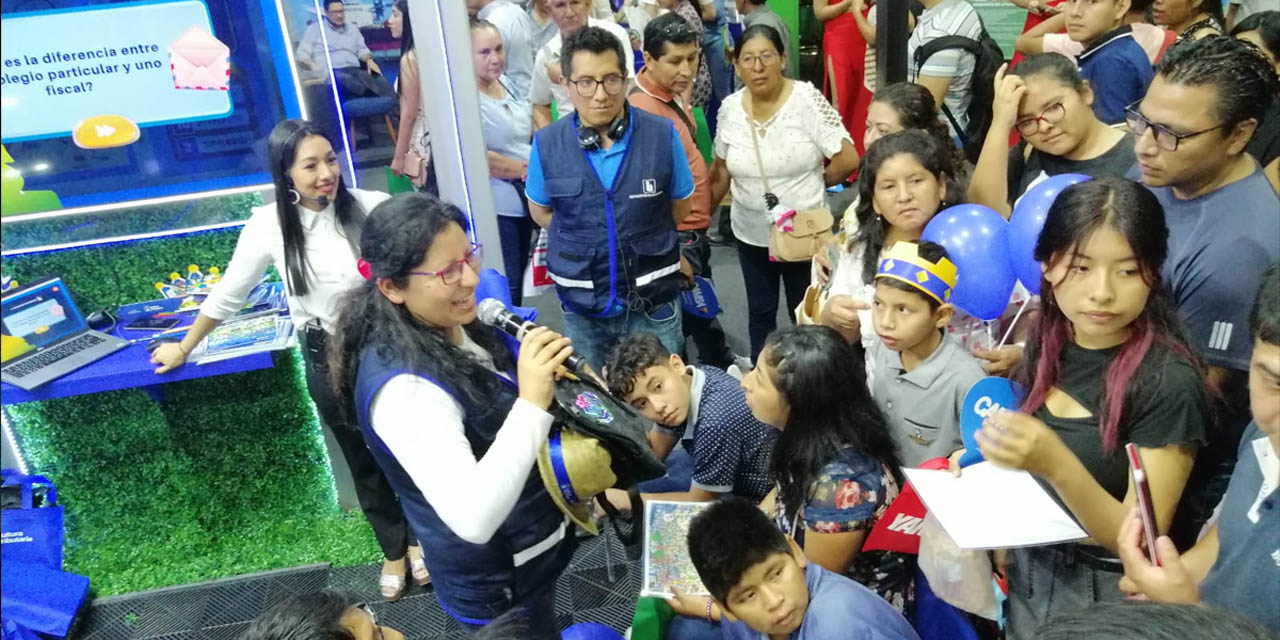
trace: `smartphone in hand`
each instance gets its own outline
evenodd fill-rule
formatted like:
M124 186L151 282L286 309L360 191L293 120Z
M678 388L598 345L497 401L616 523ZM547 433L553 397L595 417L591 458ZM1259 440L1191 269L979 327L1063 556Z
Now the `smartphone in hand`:
M1141 522L1149 560L1157 567L1161 564L1157 554L1155 542L1158 533L1149 485L1137 446L1131 442L1124 446L1131 468L1131 475L1136 492Z

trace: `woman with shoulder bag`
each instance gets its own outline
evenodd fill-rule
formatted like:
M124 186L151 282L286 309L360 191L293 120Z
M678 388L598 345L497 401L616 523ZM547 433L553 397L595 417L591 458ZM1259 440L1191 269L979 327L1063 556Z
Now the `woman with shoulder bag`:
M711 168L712 202L719 202L731 188L733 198L731 219L748 296L750 339L753 359L758 355L768 334L775 328L780 280L785 286L788 310L798 305L809 283L811 256L831 233L832 218L825 208L825 187L843 182L858 167L859 157L837 113L812 84L783 78L783 45L777 30L765 25L754 25L744 31L735 51L735 69L745 87L727 98L720 107L715 144L715 159ZM796 245L806 246L810 249L779 257L778 249L794 249Z
M473 60L479 95L480 113L502 248L504 270L509 284L512 303L518 306L522 300L524 272L530 261L531 242L535 227L527 209L524 189L533 132L531 103L525 98L518 97L507 89L508 83L503 73L506 57L502 35L494 24L484 20L472 19L471 26Z
M397 135L396 145L390 169L394 174L409 177L416 188L432 193L437 191L433 167L430 163L431 157L430 133L421 100L419 71L407 0L397 0L393 6L392 14L387 23L394 37L401 40L400 74L397 79L396 88L400 96L400 111L402 119ZM412 118L411 126L405 126L407 118Z
M430 579L394 492L358 434L343 418L339 405L325 381L327 366L324 356L327 339L336 319L334 304L339 295L363 281L357 267L359 233L369 210L389 196L382 193L345 188L333 147L318 128L305 120L293 119L276 124L266 143L275 192L276 203L256 207L244 226L224 276L203 303L195 321L182 341L161 344L151 356L159 375L182 365L193 349L222 322L240 310L268 267L274 266L284 279L288 308L298 334L303 337L307 387L323 426L328 428L340 446L354 481L357 496L385 557L380 581L381 595L390 602L399 599L407 590L405 559L408 554L415 583L426 584Z

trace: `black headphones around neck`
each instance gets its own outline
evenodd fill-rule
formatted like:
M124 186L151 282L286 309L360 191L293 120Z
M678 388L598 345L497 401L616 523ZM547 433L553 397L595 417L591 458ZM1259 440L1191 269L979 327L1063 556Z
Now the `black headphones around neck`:
M592 151L600 148L601 134L599 129L583 125L581 120L575 112L574 116L577 133L577 141L580 148L586 151ZM607 134L611 140L616 141L624 136L629 125L629 105L624 100L622 114L608 126Z

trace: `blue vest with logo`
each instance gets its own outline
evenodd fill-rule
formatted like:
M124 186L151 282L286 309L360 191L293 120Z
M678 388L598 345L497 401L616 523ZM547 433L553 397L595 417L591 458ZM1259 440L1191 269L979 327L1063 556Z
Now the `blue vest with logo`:
M548 495L536 468L531 471L513 510L489 541L481 545L462 540L444 523L393 454L373 430L370 421L370 405L378 390L394 376L407 373L430 380L451 395L462 408L465 434L477 459L488 450L516 400L515 385L499 375L498 392L484 405L472 406L450 388L447 380L432 371L416 371L382 357L371 346L362 353L356 382L355 399L359 424L368 447L396 493L408 521L421 546L441 605L456 619L469 624L483 624L533 595L551 586L568 563L576 545L574 532Z
M547 267L563 306L582 315L612 316L624 309L667 303L679 294L679 251L671 208L672 204L673 154L670 121L631 107L627 148L613 185L603 185L577 139L578 122L576 116L561 119L538 133L538 149L553 216L548 238Z

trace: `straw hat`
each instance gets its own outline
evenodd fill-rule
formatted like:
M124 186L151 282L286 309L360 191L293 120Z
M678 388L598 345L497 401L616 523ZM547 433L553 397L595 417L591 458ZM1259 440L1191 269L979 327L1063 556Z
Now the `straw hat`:
M590 504L593 497L616 484L617 479L611 468L611 456L596 438L555 426L540 450L537 461L540 475L547 490L554 503L576 524L594 535L599 535Z

